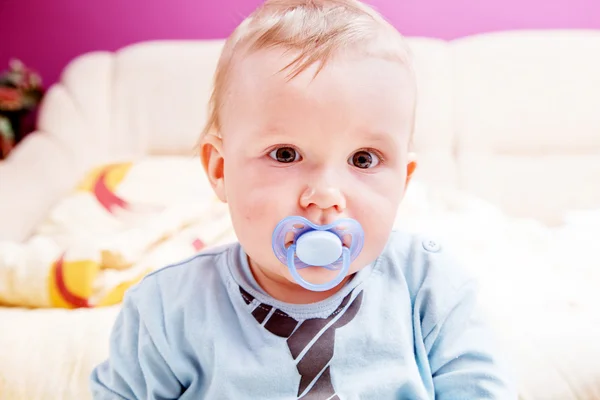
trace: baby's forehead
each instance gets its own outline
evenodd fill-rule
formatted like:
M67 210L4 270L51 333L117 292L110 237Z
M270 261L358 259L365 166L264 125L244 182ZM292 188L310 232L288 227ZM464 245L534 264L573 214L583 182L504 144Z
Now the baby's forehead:
M414 85L411 75L401 63L379 57L364 57L332 58L321 69L317 62L296 76L290 77L285 68L295 59L293 53L272 49L253 53L238 62L228 89L229 96L222 109L223 127L226 132L246 130L251 126L258 128L257 135L278 135L280 140L285 141L285 135L291 133L299 135L306 131L347 131L350 139L356 134L364 135L411 130L415 100Z
M329 88L337 84L342 91L350 87L369 89L364 86L371 84L373 90L387 91L397 89L404 93L411 93L416 91L416 85L414 76L410 67L400 61L379 56L356 53L342 53L323 61L317 60L296 74L294 72L294 65L298 60L298 52L279 48L269 48L248 53L236 59L232 66L228 92L232 94L244 90L259 94L270 90L307 91L317 90L319 84L328 83Z

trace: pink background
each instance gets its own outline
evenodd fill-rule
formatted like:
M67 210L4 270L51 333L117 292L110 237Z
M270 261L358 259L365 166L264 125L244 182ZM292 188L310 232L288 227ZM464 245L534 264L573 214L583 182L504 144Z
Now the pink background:
M46 84L56 81L62 69L72 58L84 52L95 50L114 50L133 42L155 39L193 39L225 37L262 0L5 0L0 0L0 69L5 70L9 57L17 57L40 72ZM600 0L366 0L383 14L405 35L450 39L476 33L514 29L556 29L585 28L600 29Z

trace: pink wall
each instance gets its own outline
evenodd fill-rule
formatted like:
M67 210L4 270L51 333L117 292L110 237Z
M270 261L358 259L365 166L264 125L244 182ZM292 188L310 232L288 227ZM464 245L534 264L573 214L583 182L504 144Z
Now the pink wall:
M0 69L5 69L9 57L17 57L40 71L46 83L53 83L68 61L79 54L93 50L113 50L136 41L156 39L224 38L261 0L104 0L0 0ZM600 28L600 0L367 0L389 19L404 35L433 37L449 39L475 33L511 29Z

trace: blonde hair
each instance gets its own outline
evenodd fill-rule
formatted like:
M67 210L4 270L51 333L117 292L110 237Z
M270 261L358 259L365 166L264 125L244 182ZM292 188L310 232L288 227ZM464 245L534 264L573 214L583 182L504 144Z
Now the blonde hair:
M220 133L221 127L219 115L224 102L226 89L235 60L254 51L276 47L297 52L297 57L283 69L290 69L289 79L295 77L313 64L318 62L317 74L335 54L345 51L357 50L366 55L384 58L404 63L413 75L408 47L400 33L379 14L371 8L357 0L267 0L238 26L226 41L216 68L213 85L213 91L209 102L208 119L201 135L200 141L208 134L212 132Z

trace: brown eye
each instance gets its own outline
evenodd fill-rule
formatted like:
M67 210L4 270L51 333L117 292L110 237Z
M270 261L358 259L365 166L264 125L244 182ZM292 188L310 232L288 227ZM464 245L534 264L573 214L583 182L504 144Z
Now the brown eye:
M291 163L298 160L299 156L294 148L288 147L280 147L270 152L269 156L273 159L281 163Z
M348 161L352 165L358 168L363 169L373 168L375 166L379 163L379 158L374 154L365 150L360 150L353 154Z

